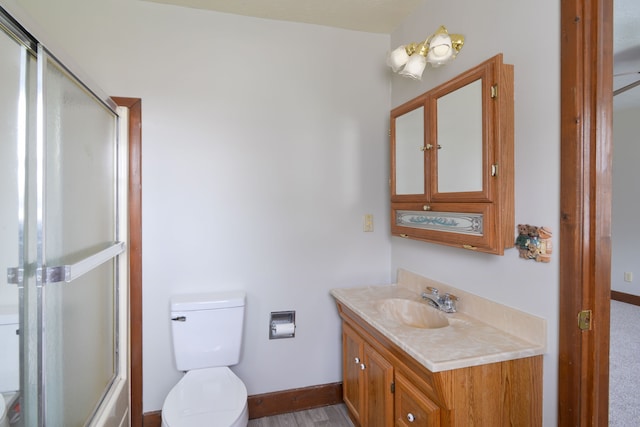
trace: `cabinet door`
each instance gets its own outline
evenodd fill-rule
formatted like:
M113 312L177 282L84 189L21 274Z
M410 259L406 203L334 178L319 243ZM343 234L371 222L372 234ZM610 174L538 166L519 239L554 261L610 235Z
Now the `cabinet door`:
M365 344L364 351L364 359L365 367L364 371L365 397L365 410L366 414L365 425L368 427L388 427L393 425L393 401L392 386L394 378L394 370L392 365L369 345Z
M428 173L426 169L425 124L427 117L425 106L427 97L421 96L395 109L391 113L390 123L391 131L391 200L397 202L421 201L426 202L429 198L428 192L429 187L426 181Z
M400 373L396 373L395 398L395 427L413 427L417 426L424 427L435 427L440 426L440 408L432 401L405 378Z
M343 399L350 413L356 422L363 425L362 414L362 410L364 395L364 362L363 353L364 341L356 332L345 323L343 323Z
M514 208L513 111L513 66L502 62L503 58L500 54L392 110L391 115L391 175L392 235L500 255L504 255L504 249L514 247L515 212Z

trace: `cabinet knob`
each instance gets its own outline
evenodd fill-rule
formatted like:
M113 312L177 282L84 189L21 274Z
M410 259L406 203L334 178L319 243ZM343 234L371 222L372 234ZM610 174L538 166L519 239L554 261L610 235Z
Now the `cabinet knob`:
M359 362L360 364L360 360L359 357L355 357L354 359L354 363L358 364Z
M424 211L430 211L431 209L430 205L424 205L423 208Z
M361 363L360 366L361 370L365 370L366 368L365 364L363 363Z
M415 417L412 413L408 413L407 416L407 420L412 423L415 421Z

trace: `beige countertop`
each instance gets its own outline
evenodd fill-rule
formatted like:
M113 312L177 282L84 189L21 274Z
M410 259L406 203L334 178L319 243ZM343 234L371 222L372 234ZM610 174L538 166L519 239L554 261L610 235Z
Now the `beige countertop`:
M355 313L432 372L436 372L539 355L544 353L546 340L546 322L542 319L430 280L406 271L400 271L397 284L391 285L336 289L331 290L331 295ZM448 318L449 326L431 329L412 327L399 322L387 313L383 313L380 307L381 301L392 299L404 299L426 304L420 296L420 290L428 286L435 286L443 292L450 292L459 297L458 312L452 314L437 311ZM481 315L486 310L486 316Z

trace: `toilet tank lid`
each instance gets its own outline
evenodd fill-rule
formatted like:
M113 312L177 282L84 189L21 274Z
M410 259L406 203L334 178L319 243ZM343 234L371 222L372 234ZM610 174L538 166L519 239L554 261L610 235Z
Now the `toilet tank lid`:
M217 292L193 294L176 295L171 298L171 311L187 311L206 310L222 308L240 307L245 305L245 298L246 296L244 291L226 291L222 292Z

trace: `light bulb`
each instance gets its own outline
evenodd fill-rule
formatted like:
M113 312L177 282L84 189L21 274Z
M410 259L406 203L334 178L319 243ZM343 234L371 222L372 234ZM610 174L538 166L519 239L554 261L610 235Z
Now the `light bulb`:
M403 70L398 73L404 76L412 78L417 80L421 80L422 74L426 66L426 58L419 54L415 54L410 57Z
M405 46L400 46L393 51L389 53L388 59L387 60L387 64L391 67L394 72L398 72L407 62L409 59L409 55L407 54Z

